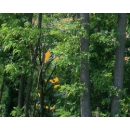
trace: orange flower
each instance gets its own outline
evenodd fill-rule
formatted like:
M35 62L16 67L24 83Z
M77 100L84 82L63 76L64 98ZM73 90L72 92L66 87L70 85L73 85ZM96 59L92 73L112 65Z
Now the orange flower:
M52 79L48 81L52 82L50 83L55 83Z
M52 80L53 79L49 80L51 83L55 83L59 81L59 79L57 77L55 78Z
M45 54L45 58L44 62L46 63L49 59L50 55L50 52L48 50Z
M53 79L56 83L57 82L59 81L58 77L57 77Z
M54 84L54 88L57 88L61 85L59 84L55 85Z

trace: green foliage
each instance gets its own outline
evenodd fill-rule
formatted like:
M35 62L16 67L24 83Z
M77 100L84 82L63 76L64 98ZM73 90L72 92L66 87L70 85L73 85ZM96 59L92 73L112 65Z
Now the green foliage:
M11 116L16 117L24 117L24 115L22 111L23 111L23 108L14 107L10 114Z
M80 20L75 18L76 14L42 14L42 22L41 29L38 28L38 14L33 14L32 24L28 21L29 17L29 14L0 14L0 56L0 95L2 92L2 96L0 100L0 116L14 116L12 117L21 116L19 117L25 116L24 109L25 101L30 79L32 77L32 87L30 96L29 111L29 116L40 116L41 112L41 109L44 110L44 116L75 117L80 117L80 97L82 93L82 90L85 90L84 85L80 83L80 75L81 61L85 63L87 58L90 72L91 88L91 104L93 117L97 112L96 108L99 107L99 116L104 117L110 116L111 97L115 95L116 97L119 93L123 93L123 97L121 101L121 109L117 116L129 116L130 106L130 93L130 83L129 76L130 64L129 60L125 60L124 81L124 90L121 91L116 89L113 85L113 73L115 61L115 49L119 44L116 38L117 14L89 14L89 19L90 33L88 35L83 25L81 25ZM80 52L80 37L89 38L89 53ZM22 106L18 108L18 96L22 73L24 75L23 86L23 93ZM129 32L130 32L129 19L128 15L127 28L127 39L125 57L130 57ZM50 55L48 59L45 63L46 54L49 50ZM49 81L56 78L57 76L59 81L53 83ZM43 97L43 108L42 107L41 98L41 94ZM59 85L56 89L55 85ZM54 106L56 108L49 109ZM40 96L37 96L39 92ZM34 74L32 75L31 70Z
M70 85L66 84L61 86L60 87L58 91L58 95L60 95L57 101L56 106L56 113L55 111L54 116L60 116L62 117L67 116L65 117L69 116L73 117L74 116L80 116L80 99L81 93L79 92L83 90L83 85L82 85L78 83L74 83L76 84L72 84Z

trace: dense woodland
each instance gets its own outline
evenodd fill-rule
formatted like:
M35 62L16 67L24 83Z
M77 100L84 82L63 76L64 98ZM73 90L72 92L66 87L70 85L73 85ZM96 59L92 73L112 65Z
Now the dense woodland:
M40 14L32 13L23 13L19 14L16 13L12 14L0 14L0 116L3 117L116 117L130 117L130 78L129 80L130 72L130 14L121 13L117 14L101 13L78 13L73 14L59 13L38 13Z

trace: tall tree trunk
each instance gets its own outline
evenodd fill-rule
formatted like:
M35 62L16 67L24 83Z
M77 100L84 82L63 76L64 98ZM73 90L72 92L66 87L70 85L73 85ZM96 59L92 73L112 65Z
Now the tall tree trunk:
M1 103L3 92L4 88L4 84L5 80L4 82L5 78L5 74L4 72L2 84L0 90L0 103Z
M28 85L27 85L27 93L26 93L26 99L25 99L25 108L24 108L24 113L25 113L25 115L27 117L29 116L28 110L29 110L30 93L31 93L32 84L33 84L33 68L31 67L31 69L30 69L30 77L29 77ZM33 14L31 13L31 14L29 14L29 21L32 24L32 18L33 18ZM31 52L32 54L31 55L33 55L33 49L32 46L30 46ZM33 62L33 58L32 58L32 62ZM33 56L32 56L33 57Z
M40 69L38 73L38 87L40 87L40 102L41 106L40 109L41 107L40 112L40 116L43 117L44 115L44 98L43 87L43 83L42 78L43 80L42 75L42 71L44 64L44 60L40 59ZM38 29L41 29L42 25L42 13L39 13L38 24ZM37 47L38 50L38 45L40 49L40 43L41 45L40 41L41 37L41 33L40 36L38 40ZM41 57L41 52L40 55Z
M27 90L25 104L25 110L24 108L25 113L25 117L28 117L29 115L28 111L29 113L29 107L30 95L32 87L33 81L33 69L31 68L30 72L31 70L30 75L29 81L27 86Z
M38 39L38 41L35 46L34 48L32 45L30 46L31 52L31 60L33 67L32 66L30 72L31 74L30 79L28 85L26 97L25 106L25 116L30 116L28 115L29 105L30 95L33 83L33 79L34 71L33 70L36 66L36 59L38 52L38 47L40 43L41 34ZM38 22L38 29L41 29L42 19L42 13L39 13ZM33 14L30 14L29 21L31 24L32 22L32 20Z
M116 51L115 68L114 66L114 87L118 88L117 89L117 93L118 91L123 89L124 71L124 60L125 44L126 40L125 36L126 28L127 14L123 13L125 14L121 13L123 14L118 14L118 19L117 34L117 40L118 40L120 44L121 45L117 46ZM111 116L115 116L118 112L120 108L120 104L119 100L123 99L122 98L122 94L121 92L116 96L117 95L113 95L111 105Z
M87 90L86 92L84 89L83 94L80 99L81 111L81 117L90 117L92 116L91 112L90 97L90 79L88 65L88 61L86 58L86 61L82 60L81 61L80 79L81 83L85 83L85 88L86 86ZM81 13L80 16L82 19L81 23L83 24L86 30L88 35L89 35L89 24L88 26L89 20L89 14L87 13ZM82 36L81 41L81 52L88 52L89 43L89 39L87 38L83 38Z
M42 118L44 115L44 97L43 88L43 84L41 80L42 85L41 83L40 88L40 94L41 92L40 98L40 102L41 106L40 115Z
M20 82L19 86L18 99L18 107L21 108L22 108L24 104L23 100L24 96L24 74L21 74Z

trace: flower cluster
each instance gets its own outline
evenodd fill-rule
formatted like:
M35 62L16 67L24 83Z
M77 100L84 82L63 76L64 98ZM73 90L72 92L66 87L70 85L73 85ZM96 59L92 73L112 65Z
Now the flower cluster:
M73 20L72 16L71 18L64 18L59 21L63 22L69 22L73 21Z
M130 57L124 57L124 60L127 61L130 59Z
M50 110L54 110L55 109L55 105L50 107L48 106L45 107L45 108Z

